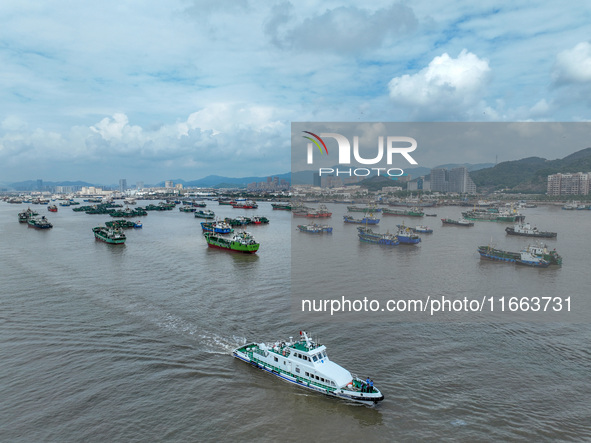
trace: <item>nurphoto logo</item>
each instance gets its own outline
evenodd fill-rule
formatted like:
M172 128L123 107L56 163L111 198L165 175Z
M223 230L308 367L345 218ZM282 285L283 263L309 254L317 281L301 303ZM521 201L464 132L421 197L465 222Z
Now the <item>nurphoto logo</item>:
M412 165L418 164L410 154L417 148L417 142L414 138L402 136L379 136L377 142L378 147L376 156L372 158L363 158L360 153L358 136L353 136L353 149L351 150L351 144L348 138L341 134L337 133L320 133L320 135L307 131L301 131L308 135L302 137L308 140L307 147L307 164L313 164L315 147L317 147L321 155L329 154L327 146L323 138L331 138L337 141L338 147L338 161L339 165L351 165L351 152L352 150L355 162L362 165L375 165L383 161L385 151L387 165L392 165L394 155L399 154ZM351 168L347 169L331 168L319 168L319 175L328 174L344 175L367 176L374 172L378 174L385 172L388 176L397 177L403 175L404 171L399 168ZM383 148L386 143L386 149Z

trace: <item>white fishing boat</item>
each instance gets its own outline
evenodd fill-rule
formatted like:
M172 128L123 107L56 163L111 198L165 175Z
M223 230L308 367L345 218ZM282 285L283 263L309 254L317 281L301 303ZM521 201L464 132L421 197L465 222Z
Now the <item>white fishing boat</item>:
M332 361L328 358L325 346L318 344L308 337L305 331L300 331L300 341L294 341L292 336L288 341L278 341L273 344L257 343L248 343L234 350L233 355L237 358L284 380L304 388L331 396L369 405L376 404L384 399L383 394L374 386L372 380L368 383Z

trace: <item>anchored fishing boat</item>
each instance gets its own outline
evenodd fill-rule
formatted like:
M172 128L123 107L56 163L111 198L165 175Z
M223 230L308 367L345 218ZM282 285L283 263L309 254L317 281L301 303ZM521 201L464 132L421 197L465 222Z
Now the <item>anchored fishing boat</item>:
M28 209L24 211L19 213L18 216L19 223L27 223L30 218L40 215L38 213L28 208Z
M229 234L234 232L234 230L229 224L224 221L219 220L212 222L201 222L202 232L211 232L221 234Z
M364 242L371 243L388 246L397 246L400 242L397 236L393 234L388 233L382 234L374 232L372 229L365 227L358 227L358 237L360 241Z
M421 239L419 235L415 233L413 229L406 227L402 227L397 230L396 236L401 244L417 244L421 242Z
M293 341L293 336L287 341L278 341L273 344L257 343L249 343L237 348L233 352L234 357L272 374L284 380L304 388L330 396L368 405L376 404L384 399L383 394L371 382L367 383L341 366L331 361L327 355L325 346L315 342L304 331L300 331L300 341Z
M447 218L446 218L441 219L443 225L454 225L467 227L472 226L474 226L474 222L473 222L463 219L456 220Z
M253 201L249 200L247 201L243 201L237 200L232 206L233 208L244 209L257 209L258 205Z
M384 208L381 212L385 215L401 216L416 217L423 217L425 214L418 208L412 208L408 210L398 209L392 209Z
M370 215L366 216L361 219L356 219L350 216L346 215L344 217L343 215L344 221L345 223L362 224L371 225L378 224L380 220L381 219L374 217L376 216Z
M413 232L414 233L433 233L433 229L431 229L423 225L419 225L413 228L414 227L409 227L403 224L400 224L396 225L398 229L406 230L407 229Z
M256 253L260 246L260 244L256 241L252 235L245 231L243 232L237 233L230 239L220 234L209 232L205 232L204 235L209 247L216 248L238 252L249 253Z
M540 267L544 268L549 266L550 262L546 260L534 250L530 247L527 248L517 253L508 251L501 250L489 245L490 246L479 246L478 249L481 259L485 259L495 261L501 261L536 267Z
M291 211L292 207L290 203L272 203L271 205L273 210L284 210Z
M109 244L119 245L125 243L126 237L122 230L118 229L100 226L92 229L96 240L99 240Z
M311 209L307 208L295 210L292 210L292 214L296 217L321 218L328 218L332 216L332 212L329 211L326 205L320 204L318 209Z
M30 217L27 221L29 227L32 227L36 229L49 229L53 227L53 225L47 220L45 216L41 216L40 218L32 217Z
M204 210L199 210L194 213L194 217L196 218L213 219L215 218L215 213L211 210L206 209Z
M506 227L505 230L508 235L512 235L532 237L551 238L556 238L558 233L543 231L539 231L537 227L533 227L528 223L524 224L516 224L512 227Z
M332 233L333 229L332 226L326 225L321 225L314 223L306 225L298 225L297 228L300 232L315 234L330 233Z

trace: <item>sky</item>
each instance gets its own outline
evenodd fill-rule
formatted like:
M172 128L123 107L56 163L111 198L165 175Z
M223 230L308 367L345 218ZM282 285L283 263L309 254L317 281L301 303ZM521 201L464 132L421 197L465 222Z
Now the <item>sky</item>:
M212 174L234 177L275 175L290 171L291 122L588 122L591 98L591 3L571 1L567 7L548 1L509 2L464 0L395 2L377 0L368 5L350 1L199 0L70 2L49 0L41 2L4 0L0 4L0 184L38 178L46 181L79 180L107 184L126 178L129 184L181 178L191 181ZM476 148L469 154L473 164L512 160L535 155L553 160L589 146L512 147ZM422 150L422 167L462 161L462 148Z

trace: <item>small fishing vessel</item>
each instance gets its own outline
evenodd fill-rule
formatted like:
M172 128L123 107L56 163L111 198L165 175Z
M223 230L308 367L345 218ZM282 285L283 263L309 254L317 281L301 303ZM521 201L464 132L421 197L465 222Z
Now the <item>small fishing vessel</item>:
M278 341L272 344L258 343L249 343L234 349L233 356L257 368L272 374L286 381L301 387L330 396L368 405L376 404L384 399L383 394L374 386L372 380L368 383L364 381L344 368L330 360L326 351L326 346L315 342L309 337L305 331L300 331L300 339L295 342L291 336L289 341Z
M268 224L269 222L268 218L267 218L263 216L253 216L250 220L249 224L253 224L257 225L262 224Z
M254 209L258 208L258 205L253 201L247 200L249 201L237 201L233 204L232 205L233 208L244 209Z
M183 207L179 207L179 211L182 212L189 213L196 212L196 207L190 206L181 206Z
M207 242L209 247L244 253L256 253L261 245L255 239L252 235L244 231L234 235L231 239L220 234L210 232L206 232L203 234Z
M374 232L372 229L365 227L358 227L358 237L360 241L364 242L377 244L387 246L396 246L400 244L400 242L397 236L393 234L389 233L382 234Z
M407 210L401 209L394 209L384 208L381 212L385 215L401 216L416 217L423 217L425 214L418 208L412 208Z
M380 219L375 217L376 216L370 215L366 216L361 219L356 219L351 216L345 215L344 217L343 215L344 221L345 223L362 224L370 225L374 225L379 223Z
M347 210L350 212L355 212L374 213L381 212L383 208L380 208L375 205L368 205L367 207L349 206L347 206Z
M431 229L423 225L419 225L413 228L414 227L410 227L403 225L405 224L398 224L400 225L396 225L398 229L410 229L412 232L417 233L433 233L433 229Z
M312 224L304 225L298 225L297 228L300 232L315 234L330 233L332 233L333 229L332 226L326 225L321 225L314 223L310 223Z
M53 205L49 205L48 207L48 211L53 212L58 212L58 209L56 205L54 203Z
M470 211L462 212L463 218L468 220L502 222L511 222L516 223L524 221L525 217L514 209L504 209L500 211L498 208L475 208Z
M297 217L320 218L328 218L332 216L332 213L328 209L326 205L320 204L318 209L302 208L296 210L292 210L292 214Z
M443 225L451 225L462 226L467 227L474 226L474 222L468 220L462 219L457 220L446 218L441 219Z
M271 205L273 210L284 210L291 211L292 207L290 203L272 203Z
M18 214L18 219L20 223L27 223L30 218L40 215L38 213L34 211L29 208L26 208L28 209Z
M45 216L41 216L40 218L32 217L30 217L27 221L29 227L32 227L36 229L49 229L53 227L53 225L47 220Z
M516 224L512 227L506 227L505 230L508 235L512 235L532 237L551 238L556 238L558 233L543 231L539 231L537 227L533 227L528 223L524 224Z
M215 213L211 210L206 209L204 210L197 210L194 215L196 219L197 218L211 219L215 218Z
M489 245L487 246L479 246L478 249L481 259L485 259L495 261L501 261L536 267L540 267L544 268L549 266L551 264L549 260L545 259L543 253L533 247L529 246L525 249L519 252L514 252L501 250ZM561 264L561 259L559 255L560 261Z
M242 226L250 224L251 220L250 218L242 216L239 216L235 218L229 218L227 217L223 220L227 223L232 226Z
M419 235L415 233L412 229L407 227L403 227L398 229L396 236L401 244L417 244L421 242L421 239Z
M138 220L139 221L134 222L134 226L133 227L137 229L139 229L143 227L143 226L142 222Z
M201 222L202 232L211 232L221 234L229 234L234 232L234 229L227 223L223 221L217 221L211 222Z
M92 229L96 240L102 241L109 244L117 245L121 245L125 243L126 239L125 235L121 229L111 228L100 226Z

